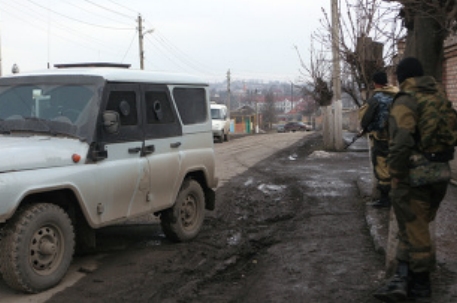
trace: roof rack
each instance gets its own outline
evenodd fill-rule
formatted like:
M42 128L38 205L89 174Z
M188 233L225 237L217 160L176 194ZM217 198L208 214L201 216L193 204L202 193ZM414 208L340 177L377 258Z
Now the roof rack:
M89 62L87 63L77 63L59 64L55 64L54 67L59 68L70 68L89 67L107 67L124 68L128 69L132 65L128 64L119 63L101 62Z

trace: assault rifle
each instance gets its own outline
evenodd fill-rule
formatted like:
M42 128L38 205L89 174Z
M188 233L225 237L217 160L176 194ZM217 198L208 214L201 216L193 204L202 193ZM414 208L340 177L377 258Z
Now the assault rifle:
M365 134L365 130L362 130L353 137L350 143L346 144L347 145L343 148L346 149L351 145L357 140Z

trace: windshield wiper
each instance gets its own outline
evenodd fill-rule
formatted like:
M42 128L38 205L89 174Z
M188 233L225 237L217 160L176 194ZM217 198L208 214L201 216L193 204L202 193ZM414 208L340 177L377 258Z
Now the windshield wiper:
M48 133L52 135L56 135L56 132L48 125L47 120L36 117L24 117L24 120L29 121L37 122L40 126L44 126L46 128L44 129L37 129L35 128L29 130L36 132Z

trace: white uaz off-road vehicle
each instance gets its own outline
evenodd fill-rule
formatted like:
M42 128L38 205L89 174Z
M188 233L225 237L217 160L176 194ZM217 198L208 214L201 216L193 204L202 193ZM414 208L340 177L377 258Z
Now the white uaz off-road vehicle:
M105 67L60 66L60 68L39 73L21 74L0 78L0 268L3 279L13 289L34 293L55 286L64 276L72 259L76 245L95 245L94 229L122 222L137 216L152 213L159 214L165 236L175 241L185 241L194 238L202 226L205 209L214 210L215 194L213 189L217 186L209 101L207 84L194 77L132 70L112 64L105 64Z

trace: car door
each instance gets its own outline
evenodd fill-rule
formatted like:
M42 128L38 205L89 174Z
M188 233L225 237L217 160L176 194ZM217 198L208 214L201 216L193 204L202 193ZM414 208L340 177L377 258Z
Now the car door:
M142 155L142 150L144 143L144 136L140 112L141 106L140 102L141 96L139 85L123 84L108 84L105 93L105 104L101 106L106 111L116 112L119 117L119 128L117 132L111 133L101 126L99 133L101 142L106 152L106 158L98 162L95 172L97 176L97 183L93 185L100 193L99 203L101 211L101 223L127 217L132 214L132 207L140 205L147 209L148 202L147 195L149 191L149 167L146 160Z
M143 112L145 141L142 153L148 164L150 173L148 200L152 203L149 204L151 210L155 211L167 208L173 205L177 193L176 190L181 163L180 154L180 150L182 143L182 128L178 118L168 89L166 85L142 85L141 89L143 102ZM134 206L131 211L139 210L141 208Z

